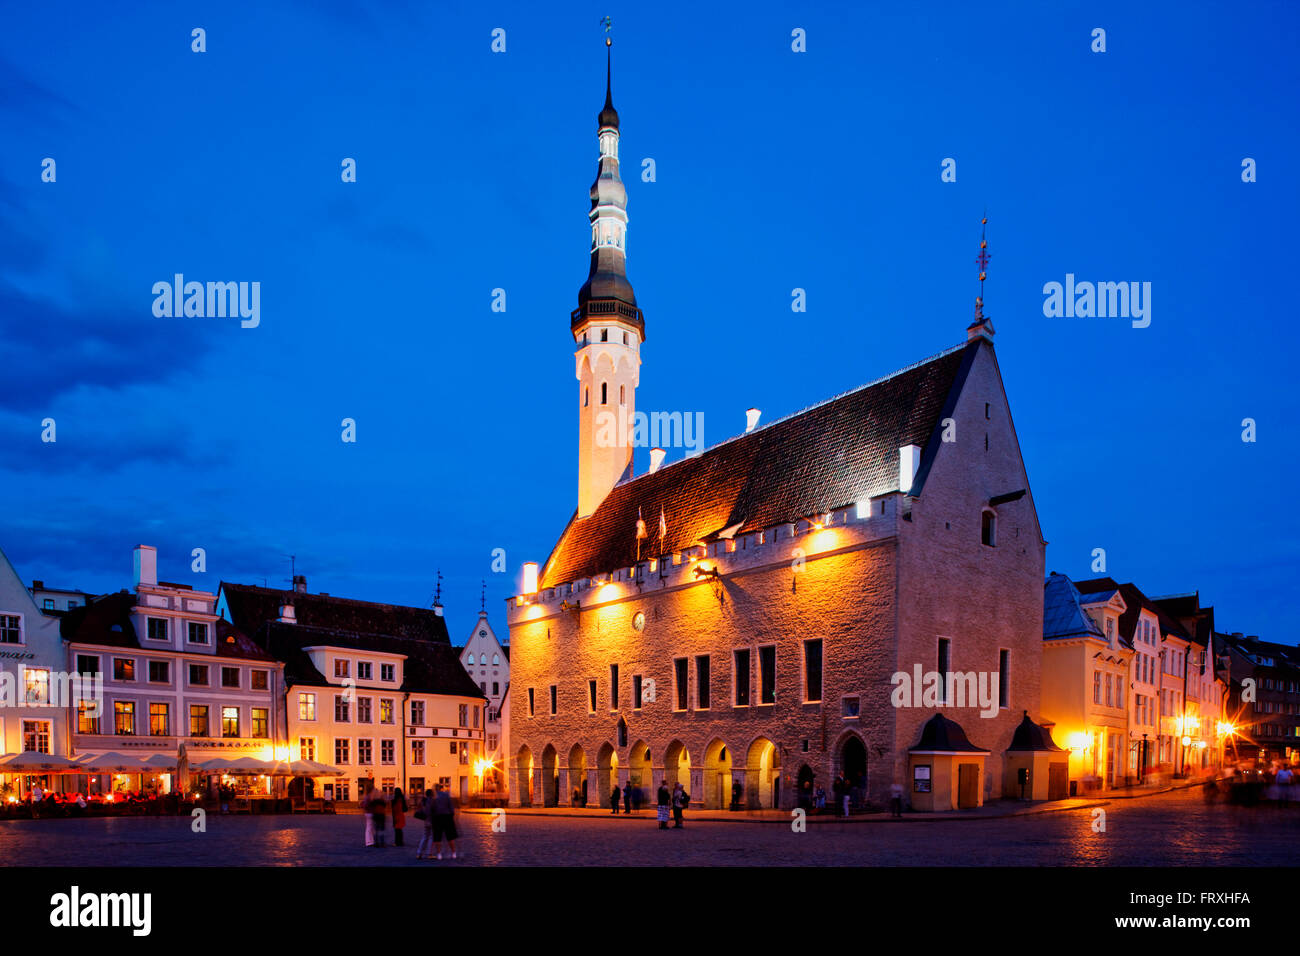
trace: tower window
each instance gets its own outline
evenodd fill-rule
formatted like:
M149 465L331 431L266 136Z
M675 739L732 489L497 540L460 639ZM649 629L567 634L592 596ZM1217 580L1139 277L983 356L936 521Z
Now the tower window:
M605 406L608 402L608 384L603 382L601 385L601 399L600 404Z
M625 390L625 386L620 385L619 400L620 405L626 405Z
M624 331L623 336L623 344L628 346L629 340L628 333Z
M584 387L583 406L586 407L589 405L589 388Z
M981 531L981 541L985 546L994 547L996 544L996 516L994 512L986 509L982 514Z
M601 342L608 342L608 329L601 329Z

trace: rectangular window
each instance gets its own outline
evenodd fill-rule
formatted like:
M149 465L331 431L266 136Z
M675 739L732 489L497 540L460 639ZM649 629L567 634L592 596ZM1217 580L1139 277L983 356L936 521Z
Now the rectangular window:
M1094 705L1101 705L1101 673L1094 670L1093 679L1093 697Z
M945 637L938 639L937 668L940 681L938 691L939 700L941 704L946 704L947 676L950 670L951 662L951 641Z
M334 664L334 674L335 678L345 679L349 677L350 673L349 661L345 659L335 659Z
M746 706L750 705L751 673L750 651L746 649L739 649L734 652L733 659L733 681L735 698L734 702L736 706Z
M250 674L250 688L253 690L264 690L268 689L268 678L269 672L264 670L253 670Z
M373 761L372 747L373 743L372 739L362 738L357 740L357 761L359 765L370 765Z
M588 681L589 713L594 713L597 705L597 681L593 679Z
M550 711L551 715L556 715L558 711L558 694L557 685L550 685L549 691L550 693Z
M1002 649L999 654L999 707L1004 708L1009 707L1009 684L1010 680L1009 667L1010 650Z
M459 763L466 766L469 762L469 752L467 743L461 743L459 753Z
M760 704L771 704L775 702L776 679L776 645L768 645L759 648L760 692Z
M315 761L316 741L315 737L300 737L300 759Z
M373 679L373 670L371 662L358 662L357 667L357 679L369 681Z
M335 722L350 722L350 702L347 693L340 695L335 695L334 701L335 709Z
M394 724L394 700L381 698L379 703L380 721L381 724Z
M358 723L372 723L372 698L366 697L357 697L356 719Z
M114 701L115 735L135 735L135 702L123 701Z
M46 598L43 602L43 609L48 610L53 610L55 606L54 600L50 598Z
M15 644L22 644L22 616L14 615L0 614L0 643Z
M222 708L221 716L222 724L222 737L227 738L236 738L240 736L239 725L239 708L236 706L227 706Z
M335 745L334 763L341 766L346 765L350 762L350 740L343 738L335 738Z
M533 717L535 714L535 695L534 688L527 688L528 706L528 713L529 717Z
M500 692L499 687L499 682L493 680L492 685L492 696L495 697L499 696Z
M98 705L93 702L78 701L77 709L78 713L78 734L100 734L100 722L98 714Z
M856 718L860 716L860 698L856 695L842 697L842 716L846 718Z
M51 721L39 720L24 720L22 724L23 750L38 753L51 753Z
M497 734L489 734L487 740L487 747L489 751L496 751L498 744L499 739Z
M392 739L383 739L381 742L381 763L387 765L395 765L395 741Z
M267 708L261 708L255 707L251 709L252 738L269 738L269 712Z
M411 701L411 724L414 726L420 726L424 724L425 704L423 701Z
M85 675L98 675L100 671L99 657L92 655L77 655L77 673Z
M239 668L235 667L221 667L221 686L225 688L232 688L237 689L241 687L240 674Z
M381 681L388 682L395 682L395 664L381 664Z
M674 663L675 709L681 711L689 710L689 658L675 658Z
M166 618L161 618L149 617L146 621L146 633L148 640L165 641L169 640L168 621Z
M425 742L421 740L416 740L412 742L412 763L415 765L423 765L425 761Z
M615 664L610 665L610 686L611 710L617 710L619 705L619 665Z
M170 718L169 705L165 703L150 703L149 707L150 717L150 736L170 736Z
M201 644L205 645L208 644L208 625L205 623L193 622L189 622L188 627L188 639L190 643Z
M1109 673L1104 676L1105 698L1105 705L1109 707L1113 706L1112 683L1112 677Z
M114 658L113 665L113 678L116 681L127 682L133 682L135 679L134 660L126 658Z
M823 642L820 638L804 641L805 702L820 702L822 698L822 666Z
M299 693L299 719L305 721L316 721L316 695L313 693Z
M476 705L473 708L473 728L478 729L480 725L480 706Z
M698 655L696 659L696 675L697 691L696 700L698 709L705 710L710 709L710 701L711 689L710 680L711 676L709 655Z
M207 737L209 733L209 709L207 705L190 705L190 726L189 733L191 737Z
M450 755L455 756L458 752L458 744L454 741L449 741L449 751Z
M633 702L633 708L639 710L643 705L643 680L640 674L632 676Z
M169 683L170 679L169 662L165 661L148 661L149 681L153 683Z
M458 707L458 727L468 727L468 714L469 706L466 704L460 704Z
M189 667L189 684L192 686L208 686L208 665L191 664Z
M25 694L25 704L48 704L50 700L50 670L43 668L35 668L25 667L24 672Z

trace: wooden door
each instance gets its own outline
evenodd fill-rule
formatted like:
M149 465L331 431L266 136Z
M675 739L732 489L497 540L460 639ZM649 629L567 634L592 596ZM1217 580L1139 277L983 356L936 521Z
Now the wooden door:
M958 768L958 809L973 808L978 806L979 767L974 764L960 764Z
M1048 800L1059 800L1068 798L1068 764L1063 763L1049 764L1049 771Z

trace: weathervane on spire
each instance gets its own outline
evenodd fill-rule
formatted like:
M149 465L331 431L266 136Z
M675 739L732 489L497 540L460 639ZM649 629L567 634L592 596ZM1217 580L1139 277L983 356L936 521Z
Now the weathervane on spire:
M485 579L481 579L481 611L485 613L486 607L486 586Z
M607 46L612 45L612 41L609 35L612 28L612 22L611 17L605 16L600 21L604 29L606 36L605 41Z
M983 313L983 291L989 257L985 235L987 220L987 214L981 220L982 228L981 232L980 251L976 259L979 269L980 294L976 298L975 318L976 324L985 321L985 317Z
M438 569L436 575L436 589L434 599L434 607L441 606L441 599L440 601L442 576L440 569Z

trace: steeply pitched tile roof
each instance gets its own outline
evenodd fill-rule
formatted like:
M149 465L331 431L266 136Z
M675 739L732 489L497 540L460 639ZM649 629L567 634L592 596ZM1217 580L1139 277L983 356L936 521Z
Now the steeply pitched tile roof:
M1071 637L1092 637L1105 641L1105 637L1097 623L1081 607L1080 593L1068 577L1053 572L1045 584L1044 591L1044 614L1043 639L1053 639Z
M1103 577L1074 583L1082 595L1090 595L1105 591L1118 590L1127 606L1126 610L1119 618L1120 634L1127 644L1132 645L1141 610L1144 608L1157 616L1162 633L1167 633L1184 640L1193 641L1192 636L1158 604L1149 598L1134 585L1130 583L1121 584L1108 577Z
M222 582L220 590L224 594L233 624L251 634L257 633L266 622L279 619L281 605L293 604L297 624L357 634L374 634L423 640L451 645L445 618L432 609L393 605L355 600L333 596Z
M146 647L139 642L131 617L131 609L136 606L135 596L128 592L123 591L99 597L80 607L68 610L60 621L60 633L65 640L102 646L159 651L158 647ZM215 650L217 657L270 662L275 660L239 629L227 622L218 620L214 628ZM174 646L168 645L160 650L175 650Z
M543 588L636 564L638 508L649 536L642 540L641 558L678 551L714 537L722 530L739 525L738 534L806 517L899 489L899 448L910 444L925 449L917 481L922 481L937 444L937 426L973 360L980 342L962 345L882 379L718 445L698 455L616 485L590 517L570 521L543 568L538 585ZM661 546L658 532L661 509L668 529Z
M288 685L331 686L313 663L304 648L321 645L332 645L360 650L405 655L402 684L397 690L410 692L448 695L487 699L478 686L461 665L457 649L446 643L417 638L398 637L277 622L266 622L256 637L276 657L285 662L285 678Z

